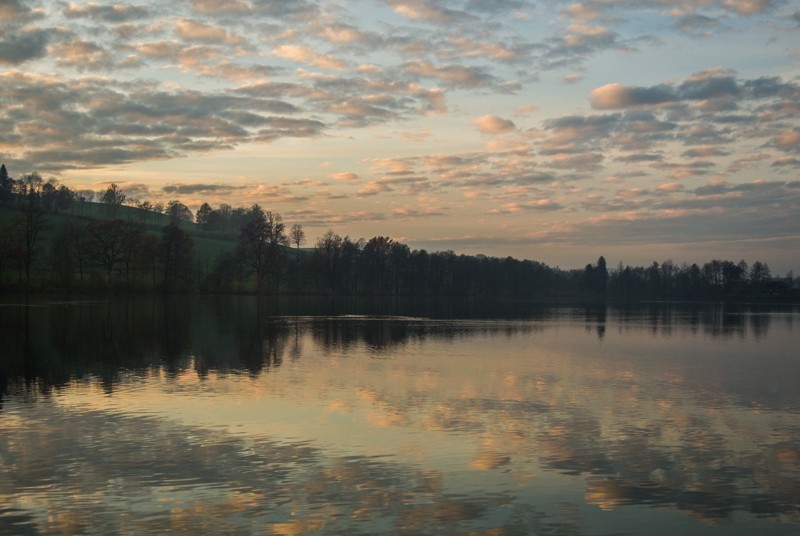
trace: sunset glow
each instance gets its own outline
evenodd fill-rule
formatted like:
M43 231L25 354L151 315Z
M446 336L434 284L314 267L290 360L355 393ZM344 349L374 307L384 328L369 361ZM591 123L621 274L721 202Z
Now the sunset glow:
M101 190L116 182L131 200L182 201L195 211L201 203L263 206L304 227L311 243L329 228L355 239L385 234L416 248L534 259L567 268L580 267L604 254L610 266L666 261L703 263L713 258L768 262L775 276L800 272L800 12L796 3L767 0L531 2L527 0L387 0L344 2L262 0L110 3L0 0L0 159L14 178L33 171L57 178L71 188Z

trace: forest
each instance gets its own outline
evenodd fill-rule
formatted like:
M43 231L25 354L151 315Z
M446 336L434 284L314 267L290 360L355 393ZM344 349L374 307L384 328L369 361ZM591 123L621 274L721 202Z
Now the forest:
M177 199L164 204L130 200L114 183L101 193L88 190L74 191L52 178L45 180L36 172L13 179L3 164L0 168L0 291L5 294L20 292L61 293L186 293L378 296L449 296L527 299L672 299L676 300L739 299L800 300L799 280L791 272L784 277L773 276L767 263L713 259L703 264L676 264L671 259L645 266L608 267L603 256L579 269L564 270L538 261L418 250L384 236L354 239L329 230L309 247L302 224L287 225L280 215L255 204L249 207L212 206L204 202L195 213Z

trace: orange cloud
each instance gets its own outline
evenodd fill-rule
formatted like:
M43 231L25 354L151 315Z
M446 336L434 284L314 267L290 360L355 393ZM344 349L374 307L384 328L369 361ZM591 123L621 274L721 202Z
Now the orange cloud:
M301 63L310 64L317 67L329 70L342 70L346 68L346 63L330 56L318 54L309 48L295 45L283 45L273 50L273 54L281 58Z
M499 134L511 131L516 128L515 124L510 120L501 118L494 115L484 115L477 118L473 122L480 132L484 134Z

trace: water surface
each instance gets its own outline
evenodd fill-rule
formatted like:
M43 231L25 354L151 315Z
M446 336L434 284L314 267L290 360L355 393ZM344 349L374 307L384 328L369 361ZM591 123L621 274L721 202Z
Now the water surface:
M800 313L796 307L649 304L638 308L395 303L271 303L241 298L3 304L0 309L0 534L65 534L262 533L273 534L671 534L798 534L800 530L800 361L797 347Z

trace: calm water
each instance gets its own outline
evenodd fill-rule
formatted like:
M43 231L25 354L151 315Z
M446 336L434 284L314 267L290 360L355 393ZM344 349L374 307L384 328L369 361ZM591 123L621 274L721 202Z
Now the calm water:
M317 303L272 305L249 299L46 303L0 306L0 534L487 534L800 534L800 307L688 306L649 305L633 309L412 304Z

